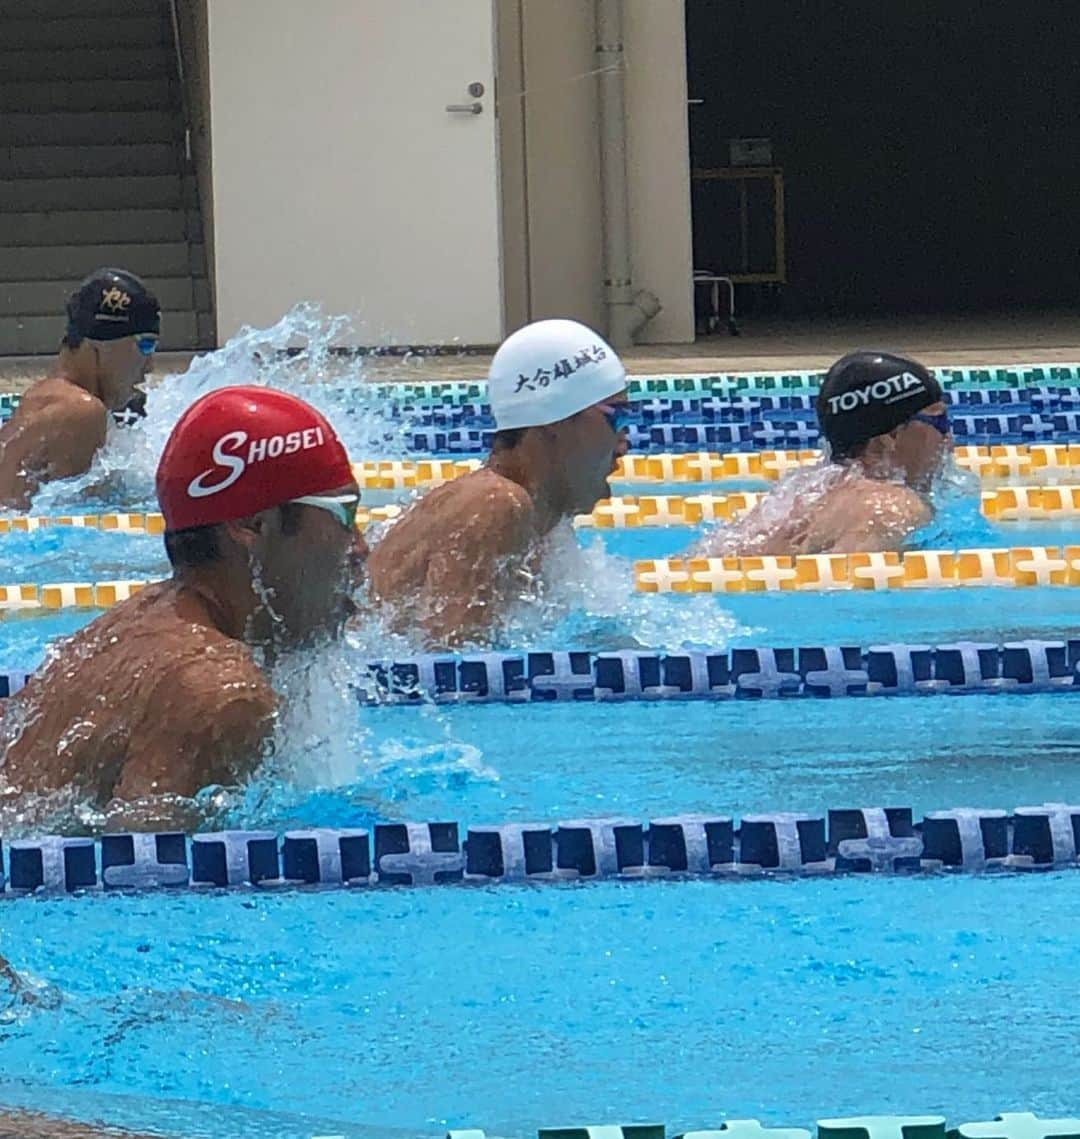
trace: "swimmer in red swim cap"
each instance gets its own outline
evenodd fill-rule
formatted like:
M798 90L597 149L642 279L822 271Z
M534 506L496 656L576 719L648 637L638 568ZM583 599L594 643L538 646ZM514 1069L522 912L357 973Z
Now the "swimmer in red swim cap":
M157 491L166 527L165 544L174 575L118 605L71 638L13 701L3 720L7 743L3 773L8 782L24 792L74 788L80 797L119 811L124 825L160 825L163 816L150 806L133 819L130 802L168 795L192 796L207 785L239 783L253 771L269 744L277 704L265 671L284 650L336 635L350 609L349 587L367 551L354 525L360 495L343 446L326 418L299 398L267 387L222 388L201 398L180 417L167 442L157 471Z

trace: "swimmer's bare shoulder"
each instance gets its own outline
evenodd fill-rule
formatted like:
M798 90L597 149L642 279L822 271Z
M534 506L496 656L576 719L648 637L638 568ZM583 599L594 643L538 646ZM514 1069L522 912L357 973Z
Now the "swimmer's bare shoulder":
M24 509L42 479L71 477L88 469L97 450L105 442L107 415L104 404L89 392L61 377L51 377L38 382L24 393L12 417L0 430L0 502Z
M516 483L485 468L426 492L387 532L373 549L366 564L366 571L375 597L390 598L397 594L402 584L418 585L428 577L429 563L490 551L504 553L519 547L527 538L532 526L533 504L527 492Z
M372 552L366 566L374 597L392 605L397 626L419 625L430 645L450 645L475 638L497 616L512 586L510 560L530 554L536 537L535 510L528 492L515 482L485 468L429 492L387 534Z
M900 550L912 533L931 521L933 512L923 497L906 485L870 479L859 479L836 490L831 497L824 521L831 531L827 552L842 553Z
M133 724L127 759L113 795L124 800L165 793L189 796L212 784L235 785L251 774L264 754L272 732L276 701L272 688L246 645L229 637L211 625L191 621L184 613L175 611L160 625L160 661L150 684L144 686L142 706Z

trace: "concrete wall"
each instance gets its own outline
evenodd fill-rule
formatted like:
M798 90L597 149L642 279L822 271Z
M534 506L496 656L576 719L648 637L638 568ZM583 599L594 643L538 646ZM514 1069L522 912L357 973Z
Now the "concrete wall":
M571 315L603 330L606 321L603 299L602 218L598 137L598 93L595 68L595 8L593 0L498 0L500 104L503 192L504 277L507 284L507 328L514 328L529 319ZM647 287L659 296L665 309L641 331L641 342L686 342L694 339L684 0L624 0L624 28L632 273L636 287Z
M185 0L177 6L185 69L187 106L191 120L191 140L207 256L207 269L213 296L215 276L214 249L214 206L211 133L211 105L207 0Z
M504 326L508 332L531 319L570 315L604 329L601 199L593 0L493 0L496 14L503 303ZM644 343L693 341L691 230L687 129L684 0L624 0L632 263L635 285L655 291L665 308L639 334ZM209 0L189 0L196 42L203 54L192 69L201 107L226 104L222 137L211 140L208 121L196 130L194 140L212 272L257 241L248 209L224 188L246 168L238 153L256 161L248 118L262 134L262 146L283 157L264 112L245 95L244 73L298 65L297 49L284 26L272 38L283 44L281 59L226 60L220 34L215 57L214 21L230 20L227 8L238 0ZM333 134L347 128L346 109L365 99L362 70L355 68L348 99L340 99L341 123L310 116L306 129ZM226 290L219 301L228 313L241 307L235 290L258 291L258 271L239 281L231 272L217 282ZM215 214L211 178L228 211L227 219ZM388 119L394 103L378 95L379 115ZM243 37L229 34L229 52L238 51ZM225 165L213 170L212 141ZM320 0L320 4L355 4L361 0ZM307 246L323 237L315 232L303 235ZM277 319L269 311L255 319ZM268 5L266 19L280 7ZM219 83L210 91L211 73ZM320 69L317 52L311 67Z
M633 277L637 286L650 288L663 302L664 310L643 328L639 341L650 343L694 341L692 258L684 0L625 0L624 31L627 72L628 155Z

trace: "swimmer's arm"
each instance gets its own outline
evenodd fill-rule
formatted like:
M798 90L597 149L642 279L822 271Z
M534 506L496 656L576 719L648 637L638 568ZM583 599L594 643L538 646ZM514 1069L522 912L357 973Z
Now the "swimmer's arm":
M830 552L838 553L899 551L913 532L928 524L933 516L932 510L918 494L909 488L887 483L868 493L846 511L843 522L830 548Z
M32 495L43 481L69 477L83 473L89 468L96 452L104 443L106 434L106 413L100 401L88 394L80 397L51 400L14 420L0 439L0 500L18 508L27 508Z
M463 532L465 536L431 559L425 583L426 602L420 624L430 647L449 647L480 639L501 616L514 591L514 563L529 551L534 535L531 504L523 492L521 498L501 492L483 504Z
M251 661L221 662L209 658L186 667L157 688L156 697L139 717L122 773L113 793L115 798L128 801L166 794L190 797L209 785L235 785L249 776L260 762L272 733L275 702L272 690Z

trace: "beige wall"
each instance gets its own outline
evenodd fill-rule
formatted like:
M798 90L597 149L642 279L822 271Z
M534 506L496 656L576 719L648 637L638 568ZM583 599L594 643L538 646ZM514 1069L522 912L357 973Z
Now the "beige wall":
M530 319L570 315L603 329L606 321L603 299L602 218L598 137L598 90L595 74L595 9L593 0L498 0L504 256L508 329ZM638 334L641 343L686 342L694 339L684 8L683 0L624 0L624 22L632 274L636 286L657 293L665 309Z
M593 0L493 0L496 16L503 313L507 332L531 319L568 314L604 329L601 199ZM687 133L684 0L624 0L631 254L634 286L655 291L665 308L638 335L642 342L685 342L693 339L689 157ZM218 142L232 177L245 168L236 162L237 146L252 151L245 115L258 125L267 115L246 93L245 75L266 75L276 61L222 58L220 43L214 65L220 69L218 90L210 91L215 11L231 10L243 0L210 0L211 18L207 29L207 0L190 0L185 4L201 56L194 61L192 80L200 94L193 106L211 107L211 95L228 102L226 134ZM211 139L207 120L195 132L194 140L212 272L240 246L252 246L250 211L232 195L227 229L215 214ZM276 142L274 130L262 124L265 157L288 168L288 155ZM333 135L349 124L336 123L309 120L310 129ZM224 288L258 290L258 272ZM360 73L353 78L354 103L369 98ZM379 95L372 105L389 120L394 102ZM252 184L252 193L271 176L269 166ZM313 83L318 84L319 58L309 59ZM319 4L352 5L360 0L319 0ZM287 47L282 58L299 67L298 57ZM236 299L226 297L226 309L236 310ZM276 38L289 41L284 27ZM213 242L216 221L221 241Z
M527 185L526 179L524 99L524 33L521 0L497 0L495 6L498 103L501 233L503 264L503 291L504 327L508 333L528 322L531 309L531 295Z
M191 120L191 137L206 251L206 259L212 294L214 287L214 203L210 127L211 107L207 0L186 0L177 7L183 51L187 93L187 104Z
M593 0L523 0L525 143L530 264L531 320L570 315L600 329L604 326L600 176L598 140L598 95L594 72L595 25Z
M644 327L638 339L646 343L691 342L694 338L690 188L684 0L624 0L624 31L627 71L628 169L633 275L636 286L650 288L661 300L664 310Z

